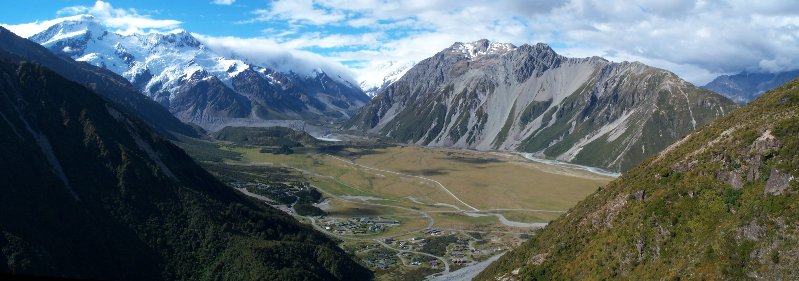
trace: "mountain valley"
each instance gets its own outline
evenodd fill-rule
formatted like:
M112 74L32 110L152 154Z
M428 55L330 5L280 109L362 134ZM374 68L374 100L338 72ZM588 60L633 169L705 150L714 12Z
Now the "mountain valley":
M467 280L799 280L799 81L797 6L790 1L738 2L512 1L288 1L284 0L140 1L87 0L83 1L20 1L0 12L0 279L107 280L322 280L434 281Z

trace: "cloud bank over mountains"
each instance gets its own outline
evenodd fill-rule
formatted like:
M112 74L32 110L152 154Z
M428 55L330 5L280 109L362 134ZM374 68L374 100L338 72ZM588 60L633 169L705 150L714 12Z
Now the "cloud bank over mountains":
M364 77L388 63L418 61L428 57L456 42L469 42L484 38L491 40L516 44L544 42L561 54L573 57L601 56L614 61L637 61L674 71L695 84L703 84L719 74L737 73L743 70L772 72L799 69L799 4L791 0L756 1L660 0L623 1L619 0L554 0L532 1L495 0L490 2L473 0L278 0L266 2L251 0L212 0L219 13L236 9L237 20L230 20L230 28L255 30L251 36L212 36L202 30L190 30L212 48L219 48L254 61L267 59L277 68L296 68L302 71L315 67L350 78ZM157 14L141 10L113 7L108 2L98 1L92 6L71 6L57 12L61 16L86 13L94 15L122 33L162 31L181 27L182 22L174 19L157 19ZM43 21L7 27L24 36L53 22Z
M292 71L299 74L307 74L320 70L333 76L339 76L357 86L357 81L354 74L351 70L340 63L315 53L295 48L284 46L271 39L261 38L218 37L205 35L198 33L191 34L208 47L224 55L244 60L253 64L269 66L277 70L285 72ZM67 7L58 11L56 15L65 16L56 19L17 25L4 25L12 31L23 37L28 37L44 30L53 25L68 19L76 19L75 15L91 15L109 29L123 35L155 32L162 33L173 32L181 26L182 22L175 20L166 20L154 19L147 15L143 15L134 9L124 9L114 8L109 2L97 1L94 6L75 6ZM226 5L233 4L235 1L214 1L213 4Z

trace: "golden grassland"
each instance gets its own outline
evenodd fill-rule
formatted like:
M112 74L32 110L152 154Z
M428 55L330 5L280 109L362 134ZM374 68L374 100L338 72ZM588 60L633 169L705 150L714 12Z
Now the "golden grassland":
M255 148L233 146L223 148L243 154L240 162L252 164L267 164L289 167L304 171L314 184L324 192L337 196L372 196L386 199L379 203L406 207L424 211L452 211L457 209L444 204L454 205L464 210L468 209L431 180L438 181L464 202L479 209L525 209L525 211L495 211L506 216L510 220L525 222L549 222L561 213L529 211L534 210L564 211L612 179L581 171L530 162L516 155L407 146L367 149L348 149L338 152L336 156L370 168L360 167L325 154L311 153L280 155L261 153ZM453 225L497 221L496 217L476 217L436 214L444 223ZM369 208L365 205L358 208Z
M598 176L580 171L552 171L552 167L527 161L517 156L504 156L496 154L405 146L407 147L393 147L360 155L356 151L352 160L363 165L422 176L439 181L466 203L480 209L513 208L555 210L566 210L607 182L612 178ZM439 200L438 202L452 203Z

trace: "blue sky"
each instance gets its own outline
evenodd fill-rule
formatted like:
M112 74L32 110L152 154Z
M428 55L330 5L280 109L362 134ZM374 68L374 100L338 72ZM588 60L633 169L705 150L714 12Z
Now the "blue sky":
M16 32L42 26L19 24L39 22L79 13L99 15L120 30L165 30L180 28L190 31L210 46L222 46L250 56L284 55L348 72L355 80L378 76L385 65L400 62L419 61L457 42L468 42L483 39L518 44L543 42L549 44L560 54L573 57L601 56L614 61L638 61L673 71L695 84L703 84L718 75L744 71L779 71L799 68L799 2L792 0L781 1L637 0L549 0L527 1L496 0L490 1L464 0L281 0L269 1L221 0L125 1L29 0L7 5L0 13L0 23Z
M215 4L211 1L196 0L190 1L183 0L165 1L147 1L125 0L119 1L107 1L113 8L128 10L133 9L138 14L155 19L170 19L180 21L180 27L187 30L213 36L226 36L253 37L266 35L263 30L274 26L268 23L236 24L238 22L254 18L253 10L266 8L268 1L236 1L229 5L221 5ZM0 13L0 22L7 24L19 24L53 19L67 14L67 7L91 7L95 5L95 0L31 0L27 1L19 1L12 6L6 6Z

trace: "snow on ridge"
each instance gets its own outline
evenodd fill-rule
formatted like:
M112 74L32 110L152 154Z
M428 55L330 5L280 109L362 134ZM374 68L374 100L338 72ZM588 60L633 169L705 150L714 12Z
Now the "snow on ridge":
M48 45L53 43L54 42L62 40L69 38L72 38L85 35L88 31L89 30L75 30L77 31L65 32L60 32L54 35L49 41L42 43L42 45Z
M400 79L409 70L416 65L416 61L389 61L363 71L359 78L359 86L368 96L372 97L385 87Z
M81 54L69 52L74 59L108 69L132 81L136 76L148 71L154 76L144 88L149 92L174 89L181 77L187 78L199 70L204 70L209 74L217 77L225 83L230 84L230 78L251 67L242 61L223 57L208 50L195 38L185 30L177 29L166 32L151 32L123 35L107 31L91 16L77 17L77 21L66 20L30 38L45 40L45 46L61 42L68 44L84 44L80 46L65 46L62 50L84 49ZM82 39L78 42L64 41L77 36L85 36L88 32L91 36L89 43ZM153 89L156 85L159 89Z
M510 43L506 43L492 42L485 39L480 40L468 43L464 43L458 42L454 44L452 48L454 52L461 53L466 57L470 59L478 58L487 55L500 55L514 50L518 47Z
M231 87L230 79L250 68L267 68L288 74L294 73L301 78L318 78L323 72L318 66L308 72L304 71L297 72L283 69L278 70L272 65L260 65L249 62L234 53L220 52L206 46L200 38L182 29L174 29L167 31L152 29L135 33L122 34L105 25L98 19L90 15L78 15L58 19L41 31L28 38L49 48L59 44L57 48L74 59L86 62L96 66L106 68L132 81L146 70L151 74L153 79L145 86L145 90L152 93L163 90L169 90L176 79L194 72L193 66L198 66ZM355 87L353 83L340 75L330 74L330 78L348 85ZM280 83L270 77L270 82ZM160 89L151 89L156 85Z

